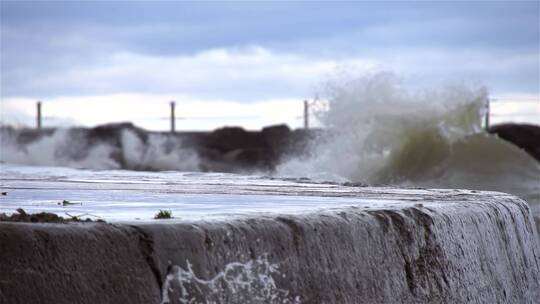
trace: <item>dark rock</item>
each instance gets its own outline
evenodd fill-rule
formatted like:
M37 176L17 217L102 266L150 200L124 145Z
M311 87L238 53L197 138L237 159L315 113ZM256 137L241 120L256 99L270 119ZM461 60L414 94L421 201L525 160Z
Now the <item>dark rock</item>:
M259 132L250 132L238 127L226 127L217 129L209 134L208 138L207 147L216 149L222 152L226 152L238 149L267 148L266 143Z
M289 149L291 136L290 138L291 131L287 125L277 125L263 128L261 132L264 139L270 150L273 155L274 160L277 160Z
M247 171L255 169L265 170L269 170L271 168L269 156L268 155L269 151L265 149L255 148L249 149L238 149L227 152L223 157L225 161L230 163L239 169L234 171Z
M85 159L94 146L103 145L107 147L108 157L121 168L133 170L162 170L168 168L154 168L141 162L137 158L146 159L160 155L153 153L158 150L162 153L175 153L174 149L191 149L200 157L199 170L205 171L238 172L272 170L286 157L299 154L306 153L312 140L319 136L319 130L298 130L292 131L285 125L279 125L263 128L260 132L254 131L247 131L238 127L224 127L211 132L150 132L137 127L130 123L112 123L91 128L76 127L64 130L66 136L59 136L53 144L55 151L55 165L64 163L68 165ZM56 130L52 129L43 130L23 129L16 129L9 127L0 127L2 137L12 139L24 150L25 146L45 136L52 136ZM150 136L156 136L165 137L165 140L149 141ZM158 142L163 147L154 147ZM137 149L137 151L126 151L129 149Z
M508 123L506 124L502 124L491 126L487 132L498 135L499 137L516 145L524 150L536 159L540 161L540 126L529 124L512 124Z

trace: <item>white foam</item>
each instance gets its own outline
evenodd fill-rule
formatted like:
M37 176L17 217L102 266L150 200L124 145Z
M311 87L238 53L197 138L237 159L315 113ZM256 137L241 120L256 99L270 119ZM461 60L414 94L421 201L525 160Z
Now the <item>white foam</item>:
M144 143L132 130L123 130L121 136L122 152L128 168L142 168L148 170L170 170L199 171L199 161L197 153L194 150L183 147L181 140L158 134L148 134L147 143Z
M198 171L199 161L197 153L192 149L185 147L181 139L159 134L149 134L146 143L133 131L128 129L122 130L119 147L106 142L92 143L82 135L69 129L58 129L49 135L43 135L38 139L23 145L17 143L17 136L6 132L0 133L2 144L0 151L0 161L7 163L41 166L63 166L76 168L99 169L117 169L123 167L128 169L145 170L171 170ZM122 159L126 164L121 164Z
M276 175L290 177L307 177L318 180L331 180L341 182L345 180L373 185L395 185L412 187L463 188L470 189L504 191L520 196L532 204L540 205L540 165L527 153L513 145L483 131L484 106L488 97L486 88L468 86L460 84L428 89L411 88L403 85L395 75L386 72L354 78L337 78L327 85L326 97L329 101L329 109L318 115L330 135L314 143L309 157L291 158L278 167Z
M44 136L25 145L18 145L15 138L3 133L1 133L2 149L0 149L0 160L7 163L20 164L39 166L66 166L76 168L107 169L115 169L120 167L116 160L109 157L115 148L106 144L99 144L88 146L86 142L81 142L80 138L73 137L68 129L58 129L50 135Z
M266 256L244 262L235 262L227 264L223 270L210 279L206 280L201 278L196 275L188 260L186 270L179 266L172 267L162 287L162 304L171 303L191 303L195 304L230 303L258 303L279 304L300 303L300 298L291 296L288 291L277 287L273 276L280 275L277 264L270 263Z
M324 172L325 176L338 177L361 182L372 182L372 178L389 162L391 153L400 148L404 141L420 132L427 131L448 139L457 139L480 130L481 126L480 119L487 92L484 88L470 88L463 85L450 86L436 89L414 90L403 86L394 74L387 73L380 73L352 79L336 79L327 84L326 96L329 101L329 110L317 114L320 120L333 135L314 146L310 159L293 159L281 165L278 169L279 175L316 177Z

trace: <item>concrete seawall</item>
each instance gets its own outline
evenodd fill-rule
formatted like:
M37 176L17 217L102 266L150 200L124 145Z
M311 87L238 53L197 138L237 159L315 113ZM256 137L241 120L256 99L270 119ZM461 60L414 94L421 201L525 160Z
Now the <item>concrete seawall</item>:
M514 196L491 192L458 192L430 190L429 196L425 193L393 194L394 200L405 202L375 208L343 207L298 214L266 214L207 221L157 221L151 222L43 224L0 222L0 303L158 303L162 302L181 303L180 299L204 303L213 301L224 303L416 303L533 303L540 298L540 250L537 233L527 204Z

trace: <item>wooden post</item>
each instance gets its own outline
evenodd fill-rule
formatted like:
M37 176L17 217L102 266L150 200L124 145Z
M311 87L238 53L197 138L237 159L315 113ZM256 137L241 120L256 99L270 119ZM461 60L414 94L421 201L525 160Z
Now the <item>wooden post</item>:
M175 133L175 103L176 102L172 101L170 103L171 116L170 117L171 133Z
M37 108L36 125L36 127L38 130L41 129L42 125L42 121L41 106L41 101L38 101L36 104Z
M487 98L486 102L486 106L485 123L485 129L488 130L490 125L490 100L491 99Z
M307 100L304 100L304 129L308 129L309 127L309 105Z

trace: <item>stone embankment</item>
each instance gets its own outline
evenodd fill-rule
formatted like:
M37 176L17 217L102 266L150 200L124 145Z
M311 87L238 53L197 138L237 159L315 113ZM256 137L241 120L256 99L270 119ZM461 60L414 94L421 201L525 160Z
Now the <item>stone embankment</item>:
M91 149L97 146L107 147L108 153L107 157L123 169L154 171L178 169L173 166L163 168L151 162L145 161L147 157L158 158L165 158L175 154L180 150L184 151L183 161L191 155L197 158L198 167L189 170L223 172L271 171L284 157L306 153L312 140L321 134L321 130L290 129L285 125L268 126L259 131L248 131L238 127L223 127L210 132L151 132L137 127L130 123L113 123L90 128L48 129L18 129L0 125L0 136L5 144L13 146L21 151L27 151L29 145L48 139L56 142L49 144L54 151L55 165L61 164L67 166L85 159ZM134 153L138 154L135 161L131 159Z
M488 132L496 135L503 139L512 143L519 147L535 158L536 160L540 161L540 126L536 125L528 124L519 124L508 123L502 124L495 125L489 128Z
M0 222L0 303L180 303L180 299L204 303L211 301L226 303L535 303L540 297L540 249L537 233L527 204L518 198L501 193L442 190L411 190L404 192L381 189L380 196L395 204L379 203L370 208L348 207L320 210L302 214L253 215L226 220L198 221L165 220L141 223L128 222L120 223L26 223Z
M55 165L61 164L67 166L85 158L91 148L100 145L108 146L110 151L109 157L122 169L155 171L177 169L173 167L161 167L153 163L144 161L148 157L157 157L156 149L165 154L184 149L196 156L198 161L197 171L232 172L261 171L271 170L285 158L310 153L315 138L322 140L329 137L326 131L314 129L310 130L299 129L291 130L285 125L268 126L259 131L248 131L238 127L225 127L209 132L150 132L137 127L130 123L117 123L98 126L93 128L72 128L65 130L62 141L54 155L57 159ZM540 161L540 126L525 124L503 124L493 126L487 131L516 145ZM19 129L3 126L0 131L4 144L12 143L23 151L27 149L28 145L46 137L51 138L57 129ZM134 162L129 158L135 149L140 154Z

